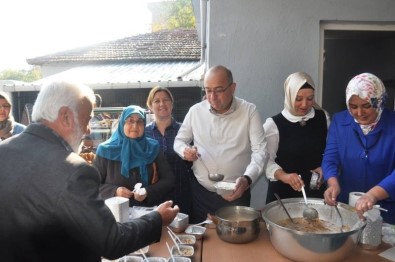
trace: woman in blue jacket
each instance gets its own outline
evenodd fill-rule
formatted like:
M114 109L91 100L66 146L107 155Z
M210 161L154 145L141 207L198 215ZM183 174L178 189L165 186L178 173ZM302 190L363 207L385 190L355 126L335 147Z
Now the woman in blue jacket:
M322 165L325 180L327 181L328 187L324 194L325 200L329 205L336 205L338 201L348 203L349 192L367 192L357 202L355 206L358 212L362 213L370 209L376 204L389 210L382 214L384 222L395 224L395 112L384 108L386 93L385 88L381 80L373 74L364 73L354 77L349 83L346 90L346 98L347 110L334 114L328 133L328 137Z

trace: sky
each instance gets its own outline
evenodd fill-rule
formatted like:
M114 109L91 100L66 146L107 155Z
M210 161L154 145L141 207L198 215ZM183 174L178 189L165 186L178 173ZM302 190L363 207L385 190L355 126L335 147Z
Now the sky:
M26 59L90 45L119 39L138 34L150 32L151 24L151 13L147 8L147 2L154 2L159 0L32 0L1 0L0 5L0 71L7 69L21 70L32 68L27 64Z

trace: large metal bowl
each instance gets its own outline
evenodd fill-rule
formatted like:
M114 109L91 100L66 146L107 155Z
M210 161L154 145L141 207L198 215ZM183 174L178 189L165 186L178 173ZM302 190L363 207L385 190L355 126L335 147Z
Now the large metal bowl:
M340 219L338 214L334 207L326 205L322 199L312 198L308 199L309 205L318 211L320 219L334 223L339 225L339 230L328 233L311 233L298 231L285 227L279 225L278 222L288 218L282 207L275 201L267 204L262 212L262 216L265 221L270 235L270 239L274 247L278 252L294 261L317 261L324 262L341 261L351 254L357 244L358 238L366 223L356 223L360 221L358 216L351 206L339 202L338 208L342 216L344 225L350 229L340 232ZM303 198L291 198L282 200L289 213L292 218L303 217L302 213L305 207ZM358 225L354 229L353 225Z
M244 206L233 206L229 207L220 208L216 213L217 222L216 229L217 234L221 240L231 243L247 243L252 241L258 237L260 230L261 213L250 207Z

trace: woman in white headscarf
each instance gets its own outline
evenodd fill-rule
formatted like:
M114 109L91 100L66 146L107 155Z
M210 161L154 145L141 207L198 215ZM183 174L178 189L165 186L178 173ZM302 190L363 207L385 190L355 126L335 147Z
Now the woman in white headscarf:
M274 193L276 193L282 198L301 197L301 189L304 185L308 197L323 197L324 188L322 185L322 175L321 164L327 133L327 129L329 122L329 116L315 103L315 86L313 81L309 75L303 72L297 72L288 76L285 82L284 87L285 98L284 103L284 108L281 113L267 119L263 125L267 142L267 149L270 156L267 164L266 175L269 181L266 204L275 200ZM318 178L317 183L313 179L312 188L310 185L313 171L318 174Z
M368 73L364 73L354 77L348 84L346 91L346 98L347 110L335 114L328 133L328 139L322 166L325 179L329 185L324 195L326 202L330 205L336 205L338 201L348 203L349 192L366 192L366 194L358 200L355 207L361 214L373 207L377 203L390 211L382 214L384 221L395 224L395 112L384 108L386 91L382 81L375 75Z
M0 140L4 140L12 136L20 133L24 130L26 126L16 122L13 117L11 113L12 109L12 102L10 98L6 93L2 92L0 92Z

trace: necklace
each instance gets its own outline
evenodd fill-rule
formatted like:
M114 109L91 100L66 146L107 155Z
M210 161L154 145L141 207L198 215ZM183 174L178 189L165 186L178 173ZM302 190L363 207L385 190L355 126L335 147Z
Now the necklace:
M299 122L300 126L305 126L306 124L306 122L304 118L302 118Z

